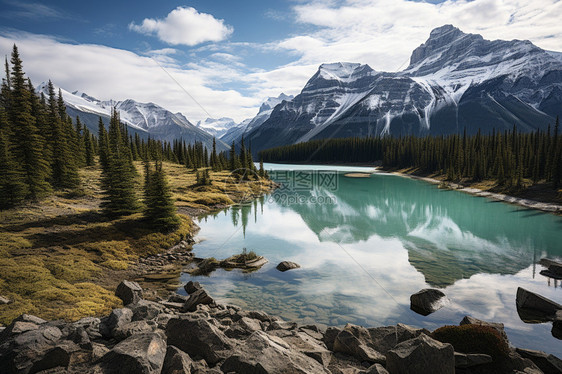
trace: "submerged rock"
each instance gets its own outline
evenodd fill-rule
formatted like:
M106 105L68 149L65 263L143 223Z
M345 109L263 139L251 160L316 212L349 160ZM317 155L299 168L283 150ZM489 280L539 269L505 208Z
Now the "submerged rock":
M440 302L445 296L445 294L439 290L435 289L422 289L422 290L410 296L410 300L411 304L410 309L419 314L426 316L434 312L439 309L444 305Z
M558 339L562 340L562 311L557 311L555 319L553 322L553 326L551 332L553 336L554 337Z
M286 261L281 261L276 267L276 269L282 272L298 268L300 268L300 265L294 262Z

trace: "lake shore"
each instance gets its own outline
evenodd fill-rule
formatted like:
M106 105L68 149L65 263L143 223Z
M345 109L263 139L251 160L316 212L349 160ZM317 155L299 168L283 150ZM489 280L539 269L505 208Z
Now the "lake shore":
M344 328L314 324L302 325L257 310L246 310L236 306L217 303L197 282L188 282L184 287L189 296L173 295L166 301L155 302L144 300L142 288L136 282L122 281L114 293L125 305L104 316L84 318L75 322L49 321L27 314L21 315L5 328L0 329L0 365L6 374L31 372L66 373L157 373L168 374L182 372L218 374L223 373L352 373L356 374L409 372L414 367L416 372L465 373L511 373L515 372L542 373L559 364L560 359L542 352L510 347L502 324L478 320L467 316L456 326L447 326L431 331L402 324L378 327L364 327L348 323Z
M394 175L414 179L441 186L444 188L450 189L466 193L476 196L489 198L496 201L499 201L515 205L530 209L533 209L558 215L562 215L562 205L550 202L543 202L525 198L517 197L476 188L474 186L468 187L458 183L448 182L441 179L417 175L413 173L398 171L379 169L380 171L387 172Z

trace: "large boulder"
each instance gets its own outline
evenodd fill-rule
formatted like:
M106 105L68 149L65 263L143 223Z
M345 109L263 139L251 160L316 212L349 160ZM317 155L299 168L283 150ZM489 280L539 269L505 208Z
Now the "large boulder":
M517 290L516 300L516 304L518 312L523 321L528 322L542 322L555 319L556 313L558 310L562 310L562 305L559 304L545 297L519 287Z
M388 352L386 358L386 368L390 373L413 374L425 373L440 374L455 374L455 359L453 346L449 344L444 344L431 338L423 333L421 335L413 339L408 340L399 344Z
M164 312L165 306L159 303L151 301L145 300L141 300L134 305L131 305L131 309L133 313L132 321L153 320L157 319L159 315Z
M414 327L399 323L395 326L391 326L371 328L367 329L370 336L372 347L380 353L384 354L401 342L415 338L422 334L430 335L431 334L428 330Z
M212 366L229 355L233 345L228 337L214 325L203 319L193 319L188 316L181 316L183 317L174 318L169 321L166 327L166 333L169 345L173 345L193 357L199 356L205 359Z
M300 265L294 262L286 261L281 261L276 267L276 269L282 272L298 268L300 268Z
M193 362L189 355L184 352L173 346L168 346L166 351L166 355L164 361L162 369L161 374L187 374L191 373Z
M73 354L79 351L80 347L74 342L66 340L58 343L51 349L44 354L41 359L34 363L30 372L34 373L55 368L67 368L71 361Z
M140 287L138 283L125 280L123 280L118 286L115 292L115 295L120 298L125 306L131 304L137 303L138 301L142 300L143 296L143 291L141 287Z
M103 337L108 339L113 337L113 333L114 329L119 328L131 322L133 315L133 311L128 308L120 308L118 309L114 309L110 314L110 315L102 319L99 325L99 332Z
M540 351L525 349L517 348L516 351L522 357L531 360L538 368L542 370L544 374L562 374L562 360L551 354Z
M337 335L333 345L333 351L343 353L352 356L361 361L384 364L385 362L385 356L379 352L375 350L368 330L360 326L349 324L347 324L343 330Z
M307 356L293 348L279 337L269 335L262 331L256 331L225 360L221 367L222 372L248 373L279 374L291 373L298 374L304 374L329 373L323 366L314 359Z
M202 304L207 305L213 303L214 301L207 293L203 288L197 290L192 293L184 304L181 310L183 312L192 312L196 310L198 305Z
M108 374L153 374L161 372L166 352L166 343L158 333L140 333L132 336L122 341L100 359L99 368L101 373Z
M3 374L19 373L26 374L33 371L34 365L41 361L46 354L57 346L63 336L61 330L57 327L44 324L39 327L13 335L5 336L0 345L0 367ZM15 321L5 330L9 330L15 331L10 327L19 322L25 322L21 320ZM42 363L42 370L47 369Z
M435 289L423 289L418 292L410 296L410 309L419 314L426 316L434 312L439 309L443 306L442 298L445 298L445 294L439 290Z

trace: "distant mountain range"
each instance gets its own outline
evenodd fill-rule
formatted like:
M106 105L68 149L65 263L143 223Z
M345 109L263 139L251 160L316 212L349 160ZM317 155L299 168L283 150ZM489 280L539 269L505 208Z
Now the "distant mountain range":
M109 100L104 102L84 93L76 91L71 93L61 88L62 95L67 108L67 113L74 118L78 115L82 121L93 133L97 134L99 117L108 126L112 106L119 111L121 121L127 125L131 134L138 134L143 138L150 138L171 142L176 139L182 139L191 144L202 141L209 149L212 145L213 135L194 125L182 113L173 113L154 103L141 103L131 99L120 101ZM37 87L37 91L48 95L47 83L43 83ZM217 139L217 148L220 152L228 148L226 144Z
M245 137L252 145L254 151L276 146L329 137L340 137L390 135L442 135L462 132L475 133L480 129L484 132L511 129L515 124L520 131L544 129L555 120L556 115L562 114L562 53L546 51L527 41L489 41L477 34L467 34L453 26L447 25L432 30L428 40L413 51L409 65L404 71L392 73L375 71L367 65L356 63L341 63L323 64L295 98L281 102L272 110L267 119L256 126L248 127Z
M92 131L96 131L99 115L107 124L112 106L120 112L122 121L128 125L131 132L146 137L170 141L181 138L190 143L201 141L210 148L214 135L219 150L226 150L232 141L238 143L243 135L255 153L262 149L321 138L390 135L442 135L459 133L465 130L469 133L510 130L514 125L521 131L544 129L562 112L562 53L543 50L528 41L489 41L476 34L467 34L452 25L446 25L432 30L428 40L413 51L408 68L399 72L379 72L364 64L346 62L322 64L296 97L283 95L265 100L255 117L236 124L231 118L206 119L194 125L181 113L173 113L153 103L140 103L130 99L122 101L101 101L83 93L62 91L69 115L79 117ZM38 91L46 92L46 84L38 86Z

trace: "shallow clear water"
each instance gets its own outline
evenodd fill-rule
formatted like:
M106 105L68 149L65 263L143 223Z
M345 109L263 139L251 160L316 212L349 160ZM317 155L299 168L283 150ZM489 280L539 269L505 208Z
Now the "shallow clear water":
M424 182L387 174L375 174L368 178L351 178L343 176L346 170L362 171L371 169L298 166L295 175L280 171L271 172L273 179L284 183L285 188L245 206L234 207L199 220L201 243L193 247L197 256L225 258L246 248L266 257L270 262L255 273L245 274L238 270L230 271L218 270L207 276L182 275L182 282L196 277L217 300L267 312L304 323L321 323L329 325L343 325L348 322L368 326L392 325L399 322L432 329L447 324L458 324L465 315L491 321L503 322L511 342L516 346L543 350L562 357L562 343L550 335L551 324L526 324L520 320L515 305L516 287L522 287L562 303L562 286L538 273L543 267L534 264L543 257L562 258L562 218L454 191L440 190L435 186ZM409 309L409 295L428 287L440 288L450 301L440 310L424 318ZM274 268L282 259L297 262L302 268L282 273ZM265 168L280 170L295 167L269 164ZM317 169L307 173L303 169Z

